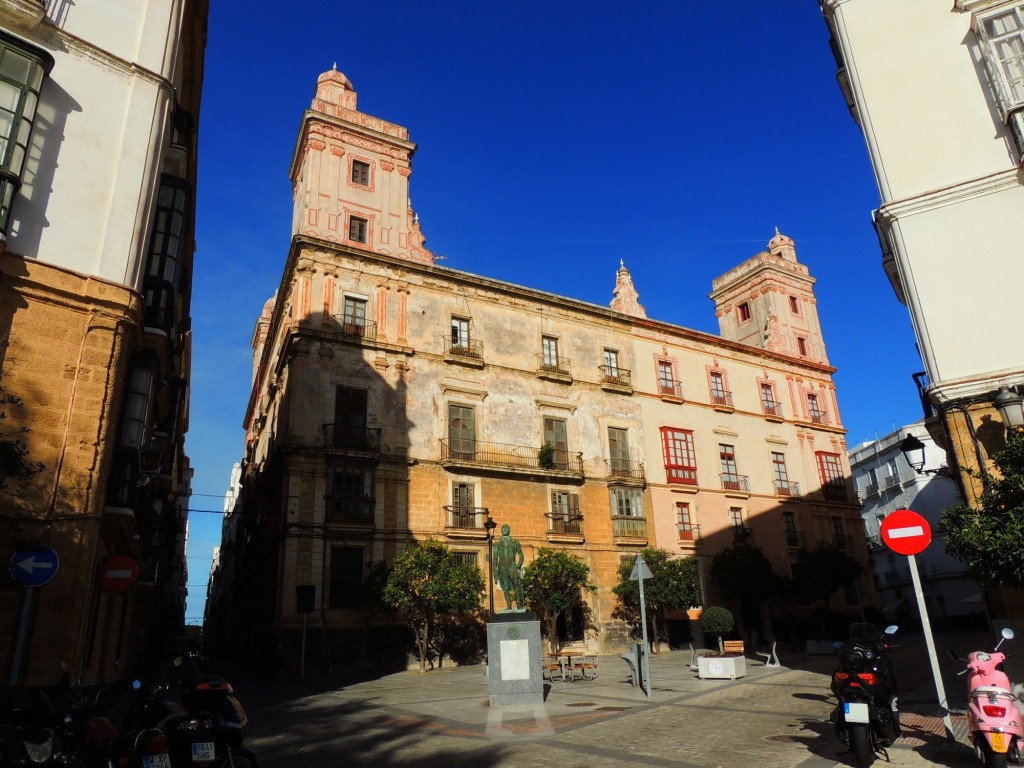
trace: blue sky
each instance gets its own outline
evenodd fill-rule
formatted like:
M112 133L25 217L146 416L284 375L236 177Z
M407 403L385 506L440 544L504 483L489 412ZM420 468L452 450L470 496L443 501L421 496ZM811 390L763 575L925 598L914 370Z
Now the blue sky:
M520 2L497 4L448 0L444 3L387 1L309 5L261 1L217 0L212 4L200 130L197 241L192 308L194 332L190 427L185 446L195 469L191 509L220 511L230 472L243 450L242 420L251 381L251 332L263 304L276 290L290 242L291 188L288 173L301 116L311 101L317 76L337 62L359 93L359 110L406 126L419 149L413 161L411 195L430 249L452 267L604 305L611 300L619 259L624 259L650 317L717 334L710 280L764 248L777 226L796 241L798 256L817 279L818 307L850 446L921 417L911 373L921 369L907 312L885 279L869 217L879 198L863 141L838 89L824 22L816 2L733 0L726 13L720 4L677 2ZM220 515L196 511L190 515L188 623L201 621L211 550L219 541Z

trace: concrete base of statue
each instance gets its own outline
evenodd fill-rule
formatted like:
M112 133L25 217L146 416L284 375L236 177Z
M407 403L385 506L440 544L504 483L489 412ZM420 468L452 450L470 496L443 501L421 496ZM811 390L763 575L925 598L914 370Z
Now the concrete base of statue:
M540 624L533 612L517 611L494 614L487 625L488 667L490 705L515 705L544 703Z

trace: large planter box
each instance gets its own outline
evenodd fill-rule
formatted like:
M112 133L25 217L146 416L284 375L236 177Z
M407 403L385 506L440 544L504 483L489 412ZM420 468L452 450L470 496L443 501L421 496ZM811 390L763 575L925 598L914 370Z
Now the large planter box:
M745 676L745 656L703 656L698 658L698 676L702 679L734 679Z

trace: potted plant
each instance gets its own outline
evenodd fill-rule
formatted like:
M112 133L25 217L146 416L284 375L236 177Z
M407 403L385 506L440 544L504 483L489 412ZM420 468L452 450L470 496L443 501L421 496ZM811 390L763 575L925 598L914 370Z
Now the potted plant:
M703 612L703 608L699 606L692 606L687 609L687 616L691 621L695 621L701 619Z
M734 618L730 610L717 606L713 606L705 609L701 618L701 624L704 630L718 637L719 653L698 657L698 676L702 679L734 679L745 676L745 657L741 654L725 654L723 650L722 635L730 631L734 625Z
M545 442L538 451L538 463L541 468L546 469L552 469L555 463L554 458L555 450L553 445L549 442Z

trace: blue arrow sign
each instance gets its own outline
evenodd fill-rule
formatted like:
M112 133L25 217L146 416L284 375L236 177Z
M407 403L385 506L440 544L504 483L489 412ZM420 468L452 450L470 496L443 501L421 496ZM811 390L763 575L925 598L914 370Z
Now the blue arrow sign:
M18 551L12 557L10 563L10 575L15 582L26 587L39 587L50 581L56 574L59 567L59 557L53 548L45 547L36 548Z

